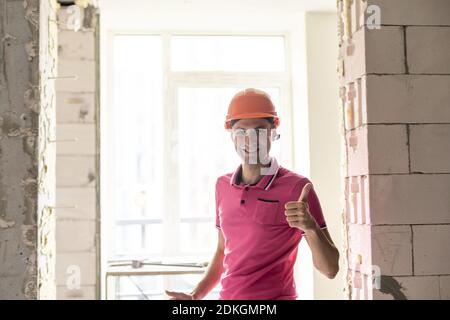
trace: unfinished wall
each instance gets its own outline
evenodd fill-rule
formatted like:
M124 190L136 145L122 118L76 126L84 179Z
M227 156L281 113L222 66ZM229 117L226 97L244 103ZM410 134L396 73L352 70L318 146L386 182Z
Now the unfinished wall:
M54 78L56 74L57 44L56 21L56 2L48 0L27 0L23 1L9 0L0 0L0 205L0 299L51 299L55 297L54 259L55 255L54 229L55 153L55 107Z
M61 75L78 77L74 79L68 79L57 81L57 179L56 198L58 206L56 211L57 221L57 256L56 260L57 280L57 299L95 299L98 295L98 275L97 218L97 183L98 172L96 163L98 145L96 140L97 100L97 39L97 13L95 8L80 9L81 15L81 28L77 31L69 30L67 22L73 9L62 7L58 14L59 26L59 69Z
M347 166L345 171L348 275L347 293L351 299L450 299L450 291L450 201L450 1L444 0L357 0L353 1L338 1L340 16L340 59L341 101L345 124ZM381 28L369 30L366 25L379 7L381 16ZM376 276L381 271L381 290L374 289Z

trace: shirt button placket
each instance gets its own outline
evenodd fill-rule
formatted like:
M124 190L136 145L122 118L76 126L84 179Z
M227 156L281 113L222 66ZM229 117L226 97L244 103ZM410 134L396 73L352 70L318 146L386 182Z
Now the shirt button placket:
M241 194L241 198L240 203L241 205L245 204L247 196L247 192L249 189L248 185L247 187L246 185L243 189L243 190Z

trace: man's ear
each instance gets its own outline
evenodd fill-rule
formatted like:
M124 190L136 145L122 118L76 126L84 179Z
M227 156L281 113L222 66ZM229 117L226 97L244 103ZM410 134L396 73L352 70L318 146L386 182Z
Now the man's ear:
M271 131L271 141L274 141L279 139L280 138L280 134L277 133L276 128L273 128Z
M273 124L276 129L280 124L280 120L277 116L276 118L275 116Z

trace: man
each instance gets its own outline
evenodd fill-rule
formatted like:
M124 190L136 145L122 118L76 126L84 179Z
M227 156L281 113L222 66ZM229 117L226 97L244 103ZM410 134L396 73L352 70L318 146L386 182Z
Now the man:
M242 163L235 172L219 177L216 183L216 226L218 230L218 245L214 256L203 278L191 293L165 291L171 298L177 300L191 300L202 299L221 281L220 299L225 300L237 299L248 300L297 299L297 294L293 274L299 242L304 236L311 249L315 268L332 280L337 273L339 254L327 230L326 225L318 198L309 179L280 166L275 158L269 156L271 143L279 137L275 131L279 124L279 119L269 96L263 90L247 89L234 96L229 106L225 126L230 132L237 152L242 159Z

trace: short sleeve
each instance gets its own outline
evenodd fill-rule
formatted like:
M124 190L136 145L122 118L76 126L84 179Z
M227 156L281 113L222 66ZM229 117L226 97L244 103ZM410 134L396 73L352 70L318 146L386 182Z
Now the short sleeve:
M219 197L218 186L218 182L217 180L215 187L215 212L216 210L215 217L215 222L216 228L221 229L220 223L219 212Z
M309 209L311 214L315 219L321 229L327 228L326 222L324 218L320 202L313 185L313 187L310 191L307 199L308 201ZM308 178L304 178L298 183L294 189L294 196L298 199L304 186L308 183L312 183Z

